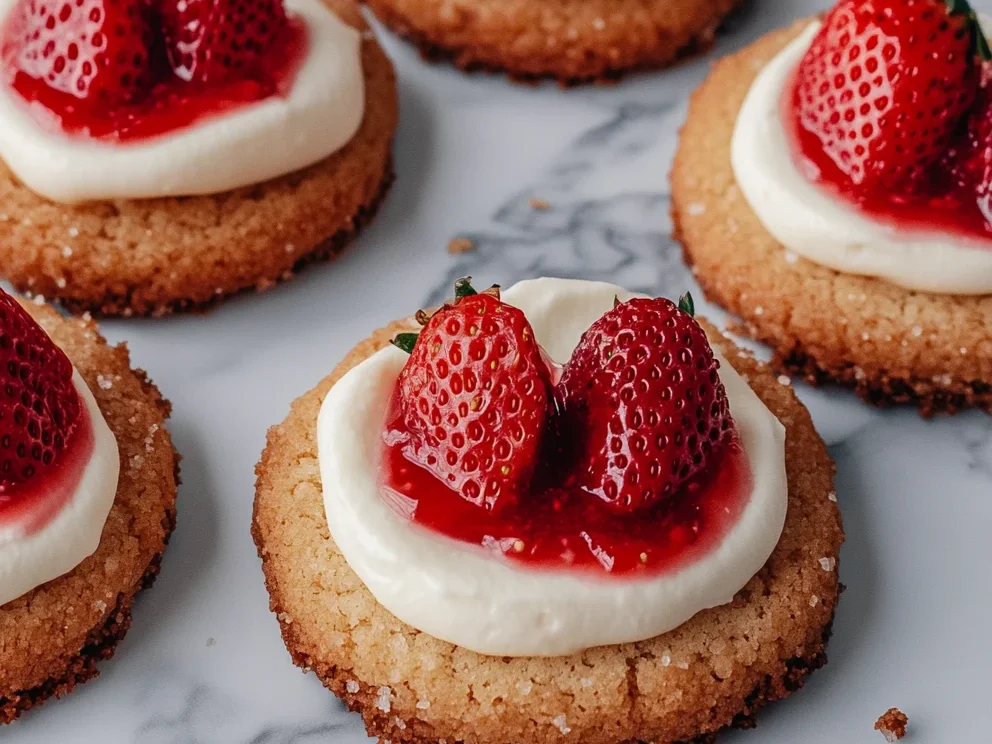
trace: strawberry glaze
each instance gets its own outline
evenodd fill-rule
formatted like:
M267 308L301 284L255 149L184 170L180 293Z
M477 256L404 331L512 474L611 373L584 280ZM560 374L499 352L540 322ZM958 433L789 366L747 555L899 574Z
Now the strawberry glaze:
M992 250L992 215L983 206L973 188L954 182L939 163L915 184L912 194L878 191L866 194L856 188L825 151L819 138L800 125L796 98L798 91L794 74L785 89L782 101L782 115L793 160L805 178L864 215L896 229L929 233L940 232L983 243Z
M81 405L77 427L69 443L52 466L40 472L25 483L20 484L0 495L0 530L14 528L26 535L37 533L52 521L70 501L77 489L92 455L95 443L93 425L87 407Z
M306 56L308 45L307 28L299 18L290 18L285 29L267 53L265 70L247 79L234 80L217 85L203 86L182 80L171 72L166 62L161 61L156 81L146 95L135 101L109 107L91 106L71 95L54 90L41 81L12 68L4 54L5 81L28 106L33 118L47 130L60 131L71 136L114 142L135 142L161 136L215 118L274 96L285 96L292 88L296 74ZM6 48L11 31L6 24L3 30L3 43Z
M714 460L714 467L688 483L673 499L646 511L628 515L614 514L599 497L582 490L540 489L521 497L518 504L496 515L463 499L429 471L406 458L400 444L384 444L381 471L382 497L405 518L441 535L491 550L514 562L546 570L567 570L623 577L664 575L691 564L717 548L739 519L750 498L753 482L747 455L735 437ZM403 427L394 396L387 424L391 442L402 439Z

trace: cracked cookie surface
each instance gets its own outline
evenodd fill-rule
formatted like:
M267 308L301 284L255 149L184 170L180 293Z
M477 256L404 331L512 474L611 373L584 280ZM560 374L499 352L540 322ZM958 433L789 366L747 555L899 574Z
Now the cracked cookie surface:
M810 23L803 20L792 27L773 32L747 48L718 62L703 85L694 93L671 173L673 225L686 257L707 297L742 318L746 332L774 348L774 364L815 384L834 381L854 388L863 399L878 405L912 403L925 414L976 407L992 412L992 296L949 296L910 291L878 279L836 272L788 251L765 230L736 184L730 161L731 138L739 110L758 71Z
M782 538L766 565L729 604L702 612L676 630L643 642L592 649L564 658L508 658L483 656L430 637L399 621L379 605L353 572L330 538L324 514L316 444L316 419L324 395L345 372L381 348L410 322L397 322L359 343L327 378L295 402L285 421L269 430L268 444L257 467L257 486L252 531L261 558L272 611L276 613L287 648L296 664L315 672L325 686L362 714L370 734L392 742L472 741L481 744L564 742L603 744L639 740L661 743L706 738L723 727L753 725L753 713L765 703L788 695L800 687L808 674L825 662L824 646L838 596L837 557L843 534L833 488L834 467L803 405L768 370L704 323L708 335L785 426L790 508Z

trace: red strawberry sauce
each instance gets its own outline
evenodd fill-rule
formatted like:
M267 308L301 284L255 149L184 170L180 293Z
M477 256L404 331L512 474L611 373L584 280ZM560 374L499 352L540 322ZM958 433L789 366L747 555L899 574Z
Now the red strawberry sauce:
M404 517L436 533L494 551L513 561L538 569L563 570L627 577L665 574L695 562L718 547L740 517L751 496L753 481L747 457L737 440L732 441L715 461L715 467L683 488L671 503L663 503L646 512L629 515L613 514L598 497L581 490L544 489L522 496L519 504L496 515L465 500L426 469L406 459L400 446L384 444L381 472L383 497ZM403 426L394 397L387 430L402 433Z
M852 187L849 179L825 152L818 137L800 126L797 114L798 108L794 98L797 88L793 80L786 86L782 101L783 119L794 162L807 179L866 216L900 230L928 233L947 233L969 240L986 242L992 249L992 215L984 210L973 189L954 182L938 163L911 195L892 192L864 193Z
M14 69L5 61L5 81L28 105L32 115L44 128L79 137L116 142L132 142L149 139L185 128L274 96L285 96L291 90L296 74L305 58L308 44L306 25L299 19L291 17L286 27L267 54L265 74L249 79L237 79L219 85L205 86L185 81L174 75L164 62L150 91L138 100L108 107L88 106L75 96L52 89L43 82ZM5 25L3 32L5 43L10 31Z
M38 532L51 522L70 501L78 486L93 452L95 443L92 422L86 406L80 406L78 425L71 439L54 464L33 477L0 495L0 529L19 527L27 536Z

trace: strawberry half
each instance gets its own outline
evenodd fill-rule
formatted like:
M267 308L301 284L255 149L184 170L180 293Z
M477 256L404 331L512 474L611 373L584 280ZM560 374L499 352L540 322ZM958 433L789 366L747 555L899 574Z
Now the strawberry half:
M792 102L803 152L822 152L824 158L814 158L814 164L822 169L834 169L859 192L886 191L909 191L925 169L937 161L950 142L952 134L975 100L980 72L977 56L988 58L988 47L973 11L965 0L843 0L829 12L797 70Z
M992 223L992 145L992 91L987 83L982 88L967 120L953 144L944 155L937 171L933 173L934 181L940 183L950 180L945 185L954 193L963 195L964 200L975 200L987 223Z
M564 485L591 491L622 514L648 508L673 496L686 482L704 470L710 457L728 440L732 425L726 394L717 372L719 366L702 328L693 318L691 297L686 295L678 306L666 299L636 299L618 304L587 329L566 366L554 393L560 409L558 428L563 444L563 459L569 472Z
M150 49L152 38L147 5L141 0L75 0L71 3L52 0L20 0L12 10L3 50L3 59L8 68L43 82L52 90L103 106L130 101L147 90L151 79Z
M520 310L500 301L497 287L477 295L465 279L456 284L456 300L429 317L417 314L424 326L420 334L401 334L393 342L411 354L397 381L399 411L405 431L404 455L410 460L427 468L467 501L495 512L515 503L529 485L535 469L546 420L551 376L527 319Z
M78 427L80 416L80 399L72 382L73 368L67 357L51 340L45 332L12 296L0 290L0 501L6 499L11 489L41 474L54 464Z
M267 53L275 39L287 25L287 16L281 0L164 0L161 5L162 26L169 60L176 75L185 80L206 84L214 84L261 69Z

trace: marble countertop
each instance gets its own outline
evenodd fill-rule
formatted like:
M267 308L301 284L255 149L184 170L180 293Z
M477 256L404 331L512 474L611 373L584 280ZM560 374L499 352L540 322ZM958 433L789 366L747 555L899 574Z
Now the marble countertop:
M401 122L396 144L397 184L379 219L336 264L310 269L294 282L261 296L243 296L204 316L104 323L108 338L129 341L135 365L144 367L174 405L171 430L184 461L178 525L157 585L137 602L134 626L98 679L1 730L3 744L86 742L158 744L357 744L365 739L360 719L290 662L269 607L249 529L257 461L268 426L283 419L293 398L310 388L369 330L446 295L454 278L469 273L481 284L548 275L602 279L668 297L696 287L670 235L667 174L689 93L706 73L709 58L742 46L769 29L826 7L826 0L755 0L733 18L715 50L668 73L640 76L616 87L562 91L552 86L517 87L497 77L468 76L422 63L410 49L385 36L400 79ZM847 589L839 606L827 667L813 676L804 691L764 712L757 731L728 734L721 742L805 743L882 742L872 723L891 705L909 714L914 742L989 742L992 596L992 417L975 413L925 422L910 411L880 412L867 409L846 392L823 392L797 386L838 464L837 489L848 535L839 570ZM452 257L445 248L455 235L473 239L477 251ZM725 321L714 308L698 301L702 314ZM532 209L531 198L547 200L547 210Z

